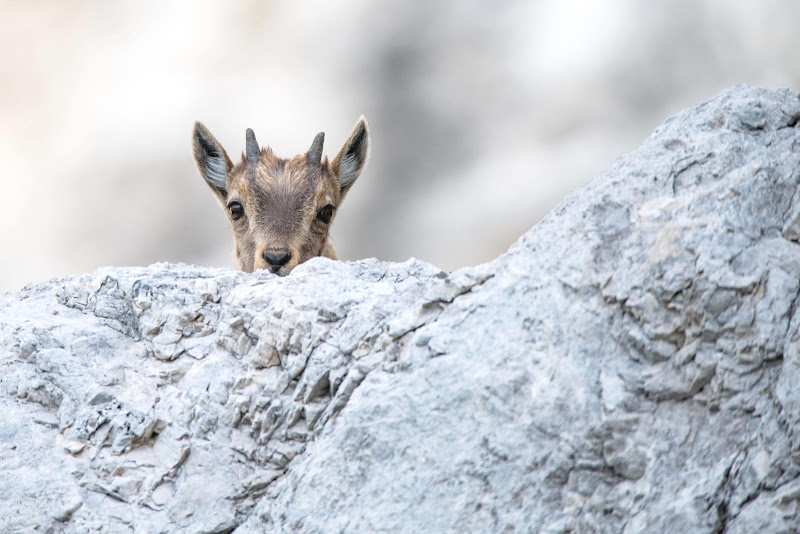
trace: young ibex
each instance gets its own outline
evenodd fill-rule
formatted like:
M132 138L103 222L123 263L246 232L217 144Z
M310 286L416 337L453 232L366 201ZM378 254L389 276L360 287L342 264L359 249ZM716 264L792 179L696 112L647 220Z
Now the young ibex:
M366 119L361 117L342 148L330 164L327 157L322 158L324 132L316 136L308 152L290 159L277 158L270 148L260 148L252 130L246 130L246 151L240 162L234 165L221 145L202 123L195 122L193 134L193 152L199 171L225 209L234 232L234 267L247 272L266 267L278 275L286 275L299 264L315 256L337 259L329 234L330 225L341 202L360 174L366 163L368 148L368 131Z

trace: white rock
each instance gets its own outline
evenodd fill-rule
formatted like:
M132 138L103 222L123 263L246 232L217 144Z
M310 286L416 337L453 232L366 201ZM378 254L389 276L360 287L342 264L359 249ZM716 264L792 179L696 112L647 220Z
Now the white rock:
M404 263L308 261L286 278L180 265L106 269L32 286L0 300L0 531L271 532L790 532L799 524L800 426L800 250L798 232L800 166L799 101L797 93L736 86L703 105L668 119L641 147L572 195L493 263L448 274L415 259Z

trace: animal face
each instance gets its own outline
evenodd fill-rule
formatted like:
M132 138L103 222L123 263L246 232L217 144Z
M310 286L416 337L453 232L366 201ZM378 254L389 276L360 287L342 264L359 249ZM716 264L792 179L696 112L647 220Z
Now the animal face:
M260 149L252 130L248 129L246 135L246 152L235 166L221 145L201 122L195 123L193 134L194 156L200 173L223 206L233 230L235 245L235 267L247 272L257 269L267 269L279 275L286 275L297 265L315 256L337 258L329 237L329 228L344 197L360 174L366 162L368 150L368 132L366 120L362 117L357 123L341 150L329 165L327 157L322 158L323 132L317 135L307 153L288 159L276 157L270 148Z

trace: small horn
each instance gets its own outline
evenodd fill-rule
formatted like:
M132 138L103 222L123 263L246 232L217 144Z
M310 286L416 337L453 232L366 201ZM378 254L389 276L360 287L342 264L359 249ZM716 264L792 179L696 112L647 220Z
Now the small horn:
M252 129L248 128L246 131L246 159L248 163L253 163L257 162L259 155L260 149L254 133Z
M321 163L323 145L325 133L321 132L316 135L308 152L308 163L315 165L320 165Z

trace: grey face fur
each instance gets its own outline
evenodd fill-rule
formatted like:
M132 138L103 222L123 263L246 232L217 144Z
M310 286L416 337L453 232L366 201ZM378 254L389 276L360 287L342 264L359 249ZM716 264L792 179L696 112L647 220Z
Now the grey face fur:
M324 133L317 134L307 153L286 159L276 157L270 148L260 148L252 130L246 131L246 151L240 162L234 165L221 145L201 122L195 122L193 134L194 156L200 173L224 207L234 232L235 250L235 267L248 272L265 267L277 274L286 275L297 265L314 256L337 258L329 237L330 226L344 197L358 177L366 164L369 141L367 121L361 116L342 148L330 164L322 155Z

